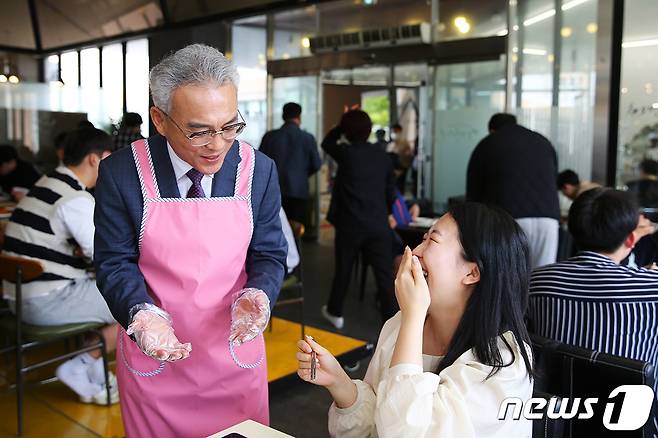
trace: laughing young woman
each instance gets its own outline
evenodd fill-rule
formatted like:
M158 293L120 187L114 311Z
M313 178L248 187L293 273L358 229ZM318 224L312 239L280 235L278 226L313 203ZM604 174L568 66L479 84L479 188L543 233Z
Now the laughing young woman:
M364 380L351 380L334 357L310 337L298 342L299 375L303 380L328 388L334 400L329 412L329 433L338 437L530 437L532 432L529 420L501 421L497 419L501 402L508 397L531 398L533 389L531 357L528 334L523 321L527 298L529 267L527 242L521 229L506 212L476 203L465 203L454 207L431 227L422 244L413 251L407 248L396 280L396 294L401 310L384 325ZM316 351L316 377L311 381L311 354Z

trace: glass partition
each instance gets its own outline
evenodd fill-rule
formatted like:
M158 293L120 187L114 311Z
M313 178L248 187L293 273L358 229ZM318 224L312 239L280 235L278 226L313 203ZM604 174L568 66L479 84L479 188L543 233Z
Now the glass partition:
M658 13L658 3L651 0L628 0L625 6L624 31L622 49L621 83L617 171L617 184L622 185L639 177L639 163L645 159L658 160L658 29L655 25L655 18Z
M590 180L591 174L593 145L594 103L596 79L596 41L598 0L521 0L518 3L518 44L509 48L508 55L514 64L514 92L510 112L516 113L519 123L542 134L551 141L557 152L559 170L570 169L576 171L583 180Z
M432 153L433 161L433 206L435 211L440 212L446 209L449 198L466 195L466 170L471 153L480 140L488 134L487 123L491 115L504 109L505 99L505 61L500 60L438 66L436 70L434 114L434 145Z
M267 99L266 41L265 16L260 16L234 22L232 28L232 45L231 52L240 76L240 83L238 95L238 102L240 110L247 123L247 128L240 138L257 148L267 128L267 111L266 107Z
M135 112L140 114L144 123L142 126L143 131L142 135L146 134L146 127L148 126L149 114L149 60L148 39L140 39L136 40L128 41L126 47L126 108L128 112Z

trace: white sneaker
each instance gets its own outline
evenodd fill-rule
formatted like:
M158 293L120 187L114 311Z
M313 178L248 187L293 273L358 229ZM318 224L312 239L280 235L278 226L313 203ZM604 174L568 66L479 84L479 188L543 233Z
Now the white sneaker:
M105 383L105 379L103 361L101 357L96 359L92 359L92 362L88 364L87 372L89 378L91 382L97 384L102 385Z
M335 316L330 313L329 312L326 305L323 305L321 309L321 313L324 318L326 319L334 326L338 329L342 329L344 325L344 318Z
M98 405L107 405L107 392L106 394L105 384L102 384L100 390L95 394L91 396L80 396L80 401L83 403L94 403ZM110 404L115 404L119 402L119 397L118 386L117 381L115 375L111 372L109 372L110 392Z
M56 370L56 377L80 396L88 397L98 393L102 386L94 383L89 379L88 372L89 360L85 354L81 354L61 364Z

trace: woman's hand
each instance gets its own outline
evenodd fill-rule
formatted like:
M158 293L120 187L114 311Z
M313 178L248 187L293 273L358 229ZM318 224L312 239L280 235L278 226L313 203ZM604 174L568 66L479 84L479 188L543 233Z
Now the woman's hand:
M314 339L307 335L305 340L299 340L297 344L300 351L295 354L298 361L298 369L297 374L305 381L321 386L328 387L334 385L344 377L348 377L345 372L335 357L330 352L313 340ZM311 381L311 357L314 350L316 354L316 378Z
M350 406L356 401L357 395L357 390L356 386L345 372L335 357L326 349L314 341L310 335L303 340L297 342L300 351L295 354L298 361L298 369L297 373L303 380L317 385L326 387L330 392L336 404L340 408L345 408ZM316 354L316 374L315 379L311 380L311 362L313 350Z
M395 282L396 294L397 300L403 317L419 318L424 320L427 314L431 300L428 285L423 273L421 265L417 257L412 255L410 248L406 247Z

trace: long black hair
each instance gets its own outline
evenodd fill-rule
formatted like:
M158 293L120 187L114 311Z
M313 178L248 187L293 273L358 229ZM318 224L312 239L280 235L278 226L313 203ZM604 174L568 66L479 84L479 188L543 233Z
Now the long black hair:
M528 332L524 322L524 316L528 300L528 288L530 268L528 243L523 231L511 216L499 208L473 202L467 202L453 205L448 212L457 224L464 259L477 264L480 272L480 279L467 302L465 310L446 353L436 373L453 364L456 359L471 348L480 362L494 367L487 379L511 363L504 363L498 344L499 336L508 331L513 332L530 379L533 377L531 360L525 348L525 343L530 344ZM516 350L506 340L502 338L514 359Z

